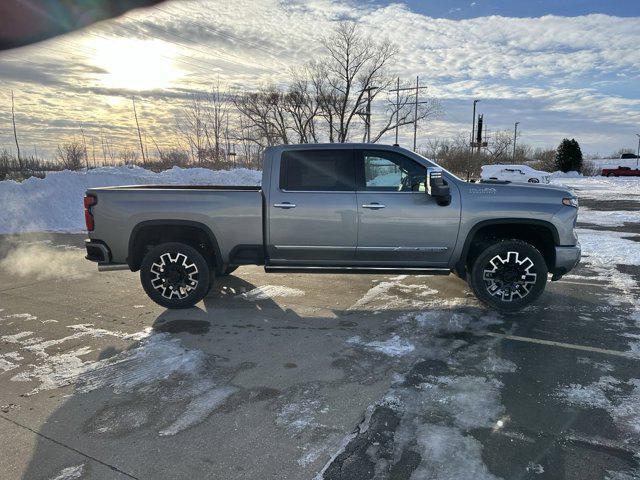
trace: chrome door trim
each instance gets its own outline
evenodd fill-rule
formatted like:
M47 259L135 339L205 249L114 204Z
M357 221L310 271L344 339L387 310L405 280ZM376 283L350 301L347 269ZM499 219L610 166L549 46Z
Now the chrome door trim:
M443 252L448 250L448 247L443 246L425 247L399 247L401 246L393 247L360 247L359 245L358 250L361 250L369 252L374 252L378 251L383 252L427 252L431 253L438 252Z
M375 210L380 209L386 208L386 205L377 203L373 203L369 204L365 204L361 205L362 208L371 209Z
M345 251L354 250L357 248L354 246L325 246L319 245L321 246L315 245L273 245L277 249L302 250L315 250L319 249L326 250L332 250Z

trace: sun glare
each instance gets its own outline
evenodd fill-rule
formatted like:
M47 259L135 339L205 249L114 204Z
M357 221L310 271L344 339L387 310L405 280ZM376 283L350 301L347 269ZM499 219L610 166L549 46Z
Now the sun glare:
M147 90L165 88L180 77L181 71L175 67L173 60L176 54L175 49L164 42L155 40L151 41L128 39L113 39L91 42L94 53L93 63L105 72L98 75L102 85L109 88L118 88L134 90Z

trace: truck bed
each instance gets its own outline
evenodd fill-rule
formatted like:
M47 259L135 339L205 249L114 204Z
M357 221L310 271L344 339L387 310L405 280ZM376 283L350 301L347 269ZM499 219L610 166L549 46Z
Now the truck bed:
M126 263L130 248L129 241L141 228L161 223L168 223L185 227L192 225L204 226L216 238L222 259L227 264L237 252L232 252L232 247L240 246L262 252L263 242L262 213L263 205L263 194L260 186L168 185L132 185L113 187L89 188L86 193L97 197L97 203L92 208L95 221L95 228L90 238L102 241L111 249L111 263Z

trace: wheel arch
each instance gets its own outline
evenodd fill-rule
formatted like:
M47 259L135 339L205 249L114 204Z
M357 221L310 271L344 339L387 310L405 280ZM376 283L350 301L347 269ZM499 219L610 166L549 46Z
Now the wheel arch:
M559 234L555 226L550 222L544 220L520 218L507 218L503 219L491 219L478 222L469 230L459 259L455 266L455 271L461 278L466 278L467 267L476 257L483 244L501 239L512 238L522 240L530 243L540 250L547 265L549 272L553 270L555 263L555 246L560 244Z
M126 261L132 271L138 271L147 245L156 245L167 242L182 242L200 248L202 242L205 246L203 253L207 259L218 265L222 264L222 254L217 239L210 227L200 222L188 220L170 219L157 219L139 222L133 228L129 237ZM146 239L154 238L149 244ZM206 247L211 248L210 252L206 251Z

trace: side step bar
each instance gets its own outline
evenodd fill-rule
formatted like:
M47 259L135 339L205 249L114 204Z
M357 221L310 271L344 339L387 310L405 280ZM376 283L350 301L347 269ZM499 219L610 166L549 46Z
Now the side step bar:
M439 268L414 268L410 267L406 268L386 267L340 267L332 266L328 267L314 266L307 267L303 266L265 266L264 268L266 273L302 273L325 274L393 274L422 275L449 275L452 270Z

